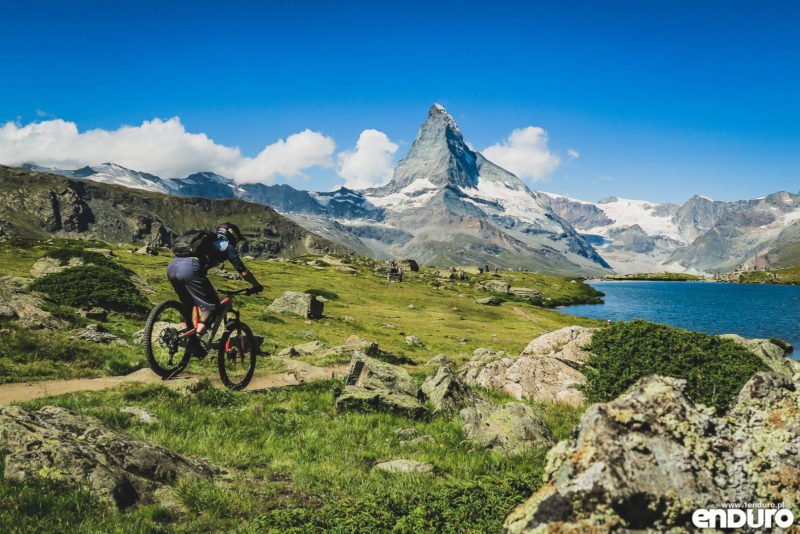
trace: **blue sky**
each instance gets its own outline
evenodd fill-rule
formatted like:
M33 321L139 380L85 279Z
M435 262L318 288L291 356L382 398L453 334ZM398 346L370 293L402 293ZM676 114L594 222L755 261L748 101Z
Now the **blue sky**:
M0 37L0 132L0 157L9 161L19 154L39 156L36 150L67 151L76 161L105 156L89 148L119 159L125 145L94 144L67 145L58 134L33 148L7 140L23 131L29 144L37 139L26 126L59 119L75 125L79 132L98 129L113 132L126 125L138 128L143 122L178 117L181 128L214 140L198 144L196 138L168 154L185 156L181 166L171 161L156 169L175 170L219 162L219 169L263 174L263 181L287 182L300 188L326 190L344 182L342 165L362 135L364 151L359 173L380 168L380 161L366 159L368 140L373 154L395 162L406 153L431 103L439 102L449 110L474 149L508 145L511 132L531 126L542 128L536 145L550 157L547 176L527 176L530 187L588 200L617 196L663 202L682 202L695 193L724 201L762 196L777 190L800 190L800 4L793 2L443 2L429 3L329 2L2 2L0 20L6 21ZM130 143L155 136L149 128ZM151 146L142 153L167 158ZM287 137L309 130L292 144ZM380 131L367 138L362 131Z

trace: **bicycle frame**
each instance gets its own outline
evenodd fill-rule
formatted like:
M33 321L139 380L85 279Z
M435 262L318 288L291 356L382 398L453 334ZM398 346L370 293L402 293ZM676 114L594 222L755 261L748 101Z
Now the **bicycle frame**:
M225 329L230 331L229 326L239 322L239 311L234 309L232 297L229 296L221 301L221 306L211 327L211 333L208 339L209 346L216 336L219 329L220 325L225 324ZM181 335L182 338L196 333L199 322L200 312L198 306L193 306L192 315L193 328ZM239 348L240 354L244 354L244 348L242 344L242 337L238 335L238 339L241 346ZM229 313L233 313L236 321L230 322L227 319ZM226 342L226 352L230 351L230 337Z

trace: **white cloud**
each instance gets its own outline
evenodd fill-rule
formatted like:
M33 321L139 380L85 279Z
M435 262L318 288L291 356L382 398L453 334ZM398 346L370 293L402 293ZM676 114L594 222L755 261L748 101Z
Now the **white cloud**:
M547 145L548 141L547 133L541 127L528 126L527 128L515 129L506 141L490 146L481 152L489 160L515 174L520 178L528 178L534 181L545 180L560 164L560 158L551 152Z
M344 186L357 189L377 186L387 183L391 178L393 173L392 158L398 148L397 144L390 141L384 133L374 129L362 130L354 150L339 152L338 157L338 174L346 180Z
M579 152L576 150L572 149L568 149L567 152L568 156L574 159L578 159L580 156Z
M100 129L79 132L76 124L59 119L21 125L11 121L0 127L0 162L11 165L32 161L40 165L69 169L107 162L113 162L132 169L151 173L165 178L185 176L193 172L209 170L235 179L240 182L254 182L273 183L278 176L293 177L304 176L302 170L315 166L331 167L335 144L332 139L317 132L305 130L269 145L254 158L244 157L239 148L217 144L204 133L188 133L177 116L167 120L155 119L143 122L140 126L124 126L112 131Z

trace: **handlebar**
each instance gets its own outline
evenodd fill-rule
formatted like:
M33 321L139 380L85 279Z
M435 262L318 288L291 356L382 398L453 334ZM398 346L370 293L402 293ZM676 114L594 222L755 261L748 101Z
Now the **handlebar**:
M248 294L246 295L254 294L253 287L248 288L236 290L232 290L216 289L217 292L226 296L231 297L236 296L242 294Z

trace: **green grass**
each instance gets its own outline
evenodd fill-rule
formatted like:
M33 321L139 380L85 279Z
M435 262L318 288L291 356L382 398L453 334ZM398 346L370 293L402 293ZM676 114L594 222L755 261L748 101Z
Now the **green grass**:
M171 493L184 511L172 511L156 506L125 515L107 512L109 525L124 525L123 532L163 528L170 531L325 532L477 532L498 531L506 515L540 486L546 450L538 449L515 456L506 456L470 446L457 419L412 420L386 413L336 413L333 409L332 386L341 386L341 381L324 381L254 395L211 387L187 399L162 386L128 385L108 391L67 395L23 403L28 409L54 404L105 420L110 425L157 442L179 453L203 457L230 470L230 476L210 482L181 482ZM84 520L58 503L69 502L81 493L77 488L57 487L42 495L39 521L47 525L58 524L53 514L62 514L77 529L97 524L98 509L83 496L89 511ZM582 409L560 404L531 404L550 423L557 438L565 439L578 420ZM370 471L376 462L400 457L430 462L437 468L434 475L405 476ZM117 411L121 406L141 406L160 418L159 424L147 425ZM401 444L396 428L412 428L437 440L411 447ZM33 494L43 483L31 480L19 485L0 479L0 496L29 491ZM508 401L502 395L496 402Z
M664 272L660 273L643 273L619 275L607 275L602 277L601 280L633 280L656 281L701 281L705 279L704 277L683 273Z
M362 257L346 261L357 273L335 271L337 258L327 258L323 261L330 266L317 269L299 260L273 261L250 260L245 262L267 289L260 295L236 298L244 319L257 335L265 336L263 351L275 353L289 346L317 338L328 346L338 345L353 334L372 340L402 360L421 364L440 352L461 361L476 348L485 347L517 354L536 336L571 324L600 325L599 321L566 316L520 300L510 300L497 307L478 305L474 299L488 295L478 287L487 280L502 279L515 286L537 288L549 307L564 300L585 302L597 295L587 284L569 279L524 272L506 272L471 275L467 281L437 281L433 275L434 269L424 268L418 273L407 272L403 283L387 283L385 277L372 274L376 261ZM86 247L111 248L115 257L102 259L113 262L119 269L132 271L147 281L156 293L147 297L146 307L176 296L164 273L173 255L146 256L131 253L133 247L110 245L106 243L62 240L13 240L0 244L0 258L8 274L27 277L34 262L44 255L66 256ZM288 290L306 292L326 297L324 319L313 321L264 311L268 304ZM114 313L104 327L130 342L132 334L143 327L143 319ZM67 302L58 302L59 313L68 318L70 305L84 306L86 302L77 294ZM246 286L245 282L212 276L215 287L232 289ZM44 376L40 370L26 374L25 369L16 369L6 380L26 380ZM188 371L216 374L212 364L193 361ZM413 348L405 343L405 336L413 334L420 338L428 349ZM257 373L274 372L276 367L263 358L258 364ZM72 283L60 282L50 289L56 296L72 287ZM132 346L131 357L143 358L141 347ZM324 364L342 363L336 360L317 362ZM0 357L0 371L5 363ZM49 374L55 377L64 370ZM308 256L309 261L320 257Z
M732 281L743 283L753 283L757 284L761 283L774 284L788 284L795 285L800 283L800 266L796 266L777 270L772 270L768 272L759 270L753 271L740 271ZM774 275L778 275L778 280L774 280Z
M98 345L75 339L68 332L55 332L33 331L7 327L0 335L0 383L41 380L95 377L104 374L127 374L146 365L140 350L130 347Z

